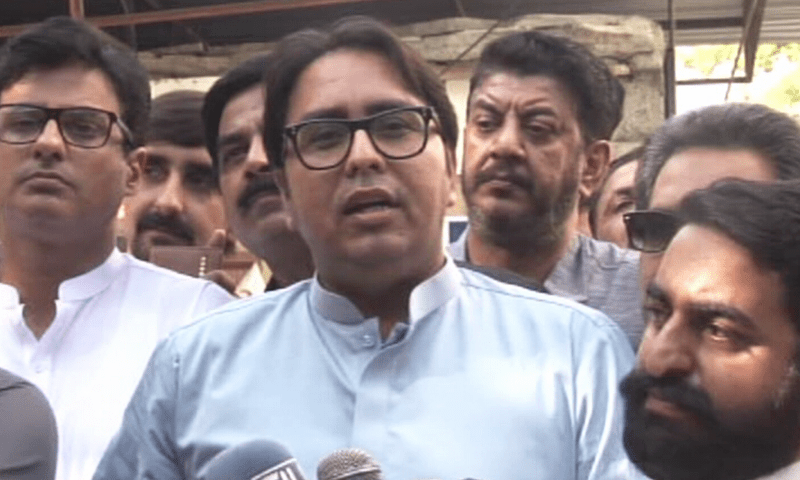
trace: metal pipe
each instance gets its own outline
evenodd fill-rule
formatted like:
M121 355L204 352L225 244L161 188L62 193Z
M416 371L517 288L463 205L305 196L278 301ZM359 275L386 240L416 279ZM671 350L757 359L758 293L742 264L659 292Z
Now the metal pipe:
M246 2L229 3L198 7L180 8L158 11L128 14L87 17L87 21L100 28L130 25L161 23L261 13L346 4L384 1L403 1L401 0L262 0ZM0 26L0 38L17 35L34 24ZM69 0L73 2L83 0Z

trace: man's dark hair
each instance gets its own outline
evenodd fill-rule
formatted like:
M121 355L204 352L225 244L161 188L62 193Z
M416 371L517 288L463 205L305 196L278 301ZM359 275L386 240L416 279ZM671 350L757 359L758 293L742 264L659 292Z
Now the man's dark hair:
M593 235L596 235L597 208L600 197L607 186L609 179L613 173L623 166L641 159L645 148L645 145L641 145L614 160L610 163L608 172L600 185L587 200L587 205L589 213L589 223Z
M167 142L179 146L188 148L205 146L205 141L203 133L203 127L200 114L203 105L204 93L193 90L178 90L163 94L153 99L145 139L146 144L157 142Z
M735 150L746 149L759 154L772 164L778 179L788 180L800 177L800 126L789 117L764 105L741 103L732 103L701 108L669 119L652 135L636 174L635 193L638 209L647 209L650 205L653 187L661 170L671 157L683 151L694 147Z
M723 180L706 189L693 192L682 201L678 213L684 221L718 230L748 250L758 265L779 274L785 289L785 305L796 328L800 333L800 181L754 182L739 180Z
M527 31L508 35L491 42L483 49L477 66L470 80L469 99L489 76L499 73L509 73L519 76L543 76L550 77L567 87L575 102L583 136L586 142L601 139L609 139L621 120L625 92L619 80L611 73L606 64L581 45L566 38L554 36L537 31Z
M325 54L336 50L349 49L372 52L384 57L396 68L409 90L433 108L438 116L443 142L453 152L457 142L458 131L456 115L447 95L444 84L437 74L418 53L407 46L386 27L371 17L356 16L342 19L323 30L308 29L287 36L279 43L274 52L274 61L266 74L267 107L265 111L265 146L269 159L278 168L283 168L284 136L289 99L300 75L311 63Z
M212 159L212 163L216 178L219 179L218 150L219 125L223 111L232 98L258 84L262 83L264 73L271 62L271 54L264 54L249 59L230 70L217 80L206 94L202 110L202 119L204 127L206 145Z
M102 71L111 82L121 105L121 119L128 127L133 135L134 147L142 144L146 127L150 102L150 90L148 74L131 49L117 40L83 21L67 17L53 17L33 26L22 33L8 40L0 52L0 93L31 71L45 71L73 65L77 65Z

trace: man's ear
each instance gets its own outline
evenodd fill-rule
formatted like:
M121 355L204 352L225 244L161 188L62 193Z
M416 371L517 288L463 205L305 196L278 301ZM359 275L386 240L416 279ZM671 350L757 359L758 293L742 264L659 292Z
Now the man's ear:
M605 140L594 140L586 147L585 154L585 160L580 180L579 193L582 201L587 200L602 182L607 174L609 166L611 154L611 145L609 141Z
M273 177L280 193L284 209L287 213L286 219L288 227L290 230L298 232L296 215L286 174L286 167L281 168L273 168Z
M125 193L126 197L132 195L136 192L141 176L142 166L146 160L147 155L147 151L145 147L139 147L128 153L126 160Z

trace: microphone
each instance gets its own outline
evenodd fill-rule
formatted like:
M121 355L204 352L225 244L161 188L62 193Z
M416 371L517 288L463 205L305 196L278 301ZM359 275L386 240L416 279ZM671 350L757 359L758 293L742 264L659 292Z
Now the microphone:
M335 451L319 462L317 470L317 480L383 480L383 476L378 462L368 453L362 449L354 448L348 448Z
M306 480L296 460L285 447L275 442L264 440L254 440L226 449L215 456L202 470L197 480Z

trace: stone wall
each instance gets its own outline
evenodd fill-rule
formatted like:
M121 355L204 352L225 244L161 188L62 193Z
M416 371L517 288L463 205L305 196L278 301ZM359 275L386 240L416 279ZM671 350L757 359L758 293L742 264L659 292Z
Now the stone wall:
M450 91L462 92L454 101L463 122L463 96L464 86L485 43L511 32L532 29L567 36L586 46L594 53L606 61L612 71L623 83L627 91L623 120L614 137L623 153L629 146L642 141L664 120L664 88L663 61L665 46L662 31L657 24L645 18L602 15L531 15L500 23L496 21L470 18L453 18L404 26L394 30L406 41L442 70ZM197 45L189 45L140 53L140 58L155 78L195 77L219 75L253 55L270 50L273 44L245 44L204 49Z

